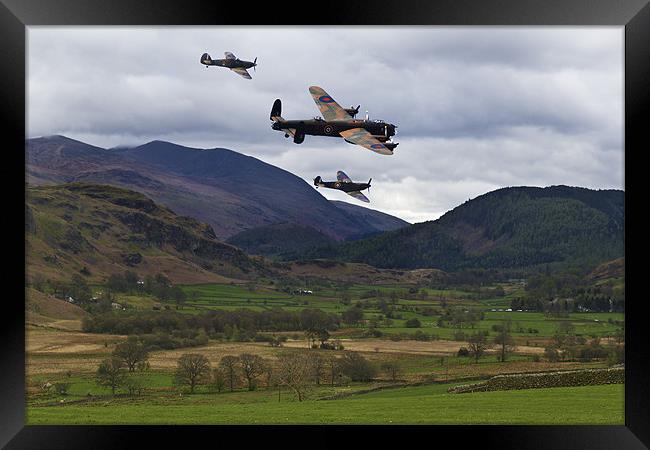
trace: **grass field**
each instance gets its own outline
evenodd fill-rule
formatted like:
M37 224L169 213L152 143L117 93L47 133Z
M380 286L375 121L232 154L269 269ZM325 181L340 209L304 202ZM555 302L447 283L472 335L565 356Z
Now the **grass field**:
M539 312L508 311L511 299L521 294L521 285L503 284L504 296L496 298L458 289L422 289L414 295L407 285L327 284L303 287L314 291L313 295L295 295L275 290L273 284L255 284L183 284L187 299L179 313L198 314L210 310L250 309L259 311L279 307L290 312L314 307L337 315L357 304L363 305L363 322L355 326L347 324L332 332L332 339L341 339L346 351L358 352L380 370L372 382L332 387L314 386L305 402L297 402L288 390L282 391L282 401L278 402L278 392L260 381L260 390L249 392L241 387L237 391L216 394L201 386L194 395L183 393L173 387L172 374L178 359L184 353L202 353L215 368L223 356L251 353L261 356L273 367L280 352L319 352L324 356L342 357L342 351L308 349L304 333L293 331L272 333L290 338L280 349L263 342L235 342L212 339L204 346L153 351L149 356L150 370L136 375L147 389L143 396L126 396L124 388L113 398L109 389L96 385L94 375L99 364L126 336L79 332L81 321L74 327L53 327L52 322L34 323L27 328L27 419L29 424L238 424L244 423L283 424L623 424L623 385L618 385L459 394L447 394L447 387L504 373L542 372L608 366L604 359L589 362L569 361L550 362L543 356L544 349L562 322L570 322L575 334L586 338L616 335L624 318L622 313L573 313L565 317L551 317ZM478 363L467 357L458 357L458 348L468 345L466 338L478 330L489 332L489 342L496 333L493 326L501 324L510 319L517 347L504 363L497 359L495 348L489 348ZM483 321L461 328L437 325L444 304L479 309L484 313ZM379 368L386 362L398 364L401 383L438 383L414 387L401 387L350 396L334 400L317 400L324 397L391 384L389 373ZM149 294L118 294L117 300L133 310L148 311L161 302ZM42 390L43 383L69 383L68 395ZM383 336L371 338L364 334L374 319ZM381 301L394 307L394 316L389 323L380 308ZM431 340L413 340L417 330L437 337ZM420 327L406 327L406 320L416 318L422 323ZM165 307L176 311L175 305L170 302ZM129 314L117 309L114 314Z
M311 400L296 402L288 393L279 403L275 391L263 391L242 395L238 393L184 395L171 401L167 398L147 399L146 405L140 399L120 398L82 404L64 404L60 406L30 406L27 410L28 425L45 424L307 424L569 424L613 424L620 425L624 423L624 385L612 385L461 394L447 394L448 384L434 385L393 389L352 396L337 400Z

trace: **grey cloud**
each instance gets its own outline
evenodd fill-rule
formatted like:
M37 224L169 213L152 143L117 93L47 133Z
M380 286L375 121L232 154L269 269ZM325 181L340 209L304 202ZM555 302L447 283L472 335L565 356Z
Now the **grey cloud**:
M598 188L621 188L623 181L623 127L622 28L587 28L335 27L331 28L209 27L124 28L110 27L28 27L28 135L62 134L104 147L141 144L156 138L202 148L226 147L261 159L302 176L309 184L316 174L330 179L341 168L355 180L373 179L371 207L414 221L432 219L470 198L501 186L567 184ZM304 144L296 145L270 129L269 111L274 98L282 98L285 118L314 117L318 112L306 89L311 84L319 84L344 106L362 104L361 112L399 125L397 139L400 143L394 156L384 157L331 138L308 137ZM203 68L198 61L203 51L219 58L228 49L244 60L258 57L259 65L250 82L221 68ZM338 194L320 190L327 197L356 202Z

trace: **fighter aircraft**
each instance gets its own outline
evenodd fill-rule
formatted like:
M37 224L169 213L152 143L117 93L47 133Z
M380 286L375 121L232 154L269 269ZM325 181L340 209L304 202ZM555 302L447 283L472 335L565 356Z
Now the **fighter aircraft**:
M324 118L317 117L313 119L295 120L285 120L281 115L281 100L276 98L271 111L270 118L273 122L272 129L285 132L285 137L293 136L294 143L301 144L304 140L306 135L343 137L346 142L359 145L375 152L386 155L391 155L398 144L391 141L391 137L395 135L395 130L398 126L379 120L371 121L366 113L365 120L354 119L359 107L355 108L344 109L329 95L321 88L317 86L310 86L309 91Z
M225 52L225 59L217 59L213 60L208 53L204 53L201 57L200 62L206 66L217 66L226 67L247 79L251 79L252 78L246 69L255 68L256 66L257 56L253 62L245 61L238 59L232 52Z
M342 171L337 171L337 182L324 182L319 175L314 180L314 184L317 188L322 187L340 190L353 197L364 202L368 203L371 201L359 191L370 188L371 179L366 183L355 183Z

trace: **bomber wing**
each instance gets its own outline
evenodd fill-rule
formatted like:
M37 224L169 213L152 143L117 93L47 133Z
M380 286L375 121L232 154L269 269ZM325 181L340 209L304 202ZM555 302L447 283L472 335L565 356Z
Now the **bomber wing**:
M355 128L346 130L339 133L344 139L352 143L356 144L383 155L392 155L393 151L388 148L382 143L374 137L366 130L362 128Z
M359 191L353 191L351 192L347 192L347 194L355 198L364 202L369 203L370 201L366 196Z
M317 86L310 86L309 91L313 98L316 104L320 110L323 117L326 121L352 119L352 117L330 96L321 88Z
M231 68L231 70L237 73L243 77L247 79L252 79L252 78L246 69L239 67L237 68Z
M337 171L337 180L341 182L350 183L353 181L342 171Z
M236 57L233 53L226 51L224 54L226 59L236 59Z

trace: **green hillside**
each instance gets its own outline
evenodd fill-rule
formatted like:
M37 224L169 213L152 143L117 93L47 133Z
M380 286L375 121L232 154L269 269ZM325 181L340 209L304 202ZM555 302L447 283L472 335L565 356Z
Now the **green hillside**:
M417 224L367 239L322 248L312 253L309 257L325 257L364 263L384 268L412 268L433 267L445 270L457 270L467 268L520 268L544 265L558 266L592 266L624 255L623 231L624 227L624 192L615 190L594 190L563 186L554 186L545 188L525 187L502 188L468 201L447 213L437 220Z
M71 183L62 185L27 188L26 209L26 250L28 277L67 279L74 273L80 273L92 281L101 281L108 275L130 269L142 274L166 273L172 280L185 282L222 281L227 277L246 278L264 271L264 267L235 247L218 241L211 227L192 218L179 216L140 193L110 186L84 183Z

